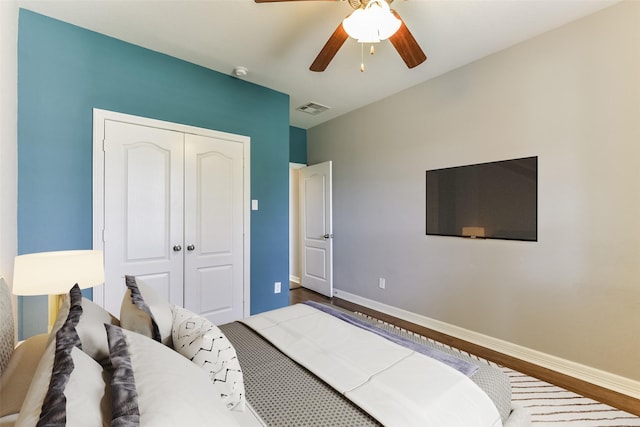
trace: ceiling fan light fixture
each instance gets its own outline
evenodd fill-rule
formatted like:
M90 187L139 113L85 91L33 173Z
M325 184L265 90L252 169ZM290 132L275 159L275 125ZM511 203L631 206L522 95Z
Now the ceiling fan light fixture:
M401 21L392 14L388 4L385 0L372 0L367 3L366 7L355 10L352 14L343 20L343 27L347 34L361 43L376 43L389 38L401 27Z

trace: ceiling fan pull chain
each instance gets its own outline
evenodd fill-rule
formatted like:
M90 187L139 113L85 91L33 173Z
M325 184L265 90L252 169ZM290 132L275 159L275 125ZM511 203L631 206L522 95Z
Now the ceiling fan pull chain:
M363 55L364 47L364 43L360 43L361 45L361 61L360 72L364 72L365 69L364 64L364 53Z
M375 51L374 44L371 44L370 49L370 55L374 55Z

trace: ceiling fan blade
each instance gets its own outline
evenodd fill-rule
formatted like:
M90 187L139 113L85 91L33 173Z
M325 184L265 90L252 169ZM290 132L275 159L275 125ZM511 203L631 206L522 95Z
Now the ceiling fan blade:
M422 50L402 19L395 10L391 10L395 17L401 20L401 26L389 39L408 67L413 68L427 60L426 54Z
M327 67L340 48L348 38L348 35L344 29L341 22L337 28L328 40L310 67L310 71L320 72L324 71Z

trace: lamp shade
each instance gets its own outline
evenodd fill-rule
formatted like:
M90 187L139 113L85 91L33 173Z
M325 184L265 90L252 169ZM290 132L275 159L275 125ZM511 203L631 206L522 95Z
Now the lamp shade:
M96 250L73 250L71 251L59 251L28 254L15 257L14 266L13 293L17 295L57 295L66 293L77 283L81 289L97 286L104 282L103 252Z

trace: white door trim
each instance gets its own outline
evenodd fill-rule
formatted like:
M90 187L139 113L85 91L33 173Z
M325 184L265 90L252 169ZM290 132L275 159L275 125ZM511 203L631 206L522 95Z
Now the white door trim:
M295 175L296 179L293 183L291 179L292 170L298 170L308 165L302 163L290 162L289 165L290 174L289 191L290 189L289 200L290 216L289 225L290 239L289 258L290 262L289 273L289 279L290 283L295 283L298 288L301 283L301 272L300 250L301 246L300 229L300 217L301 215L299 202L299 176L297 171Z
M104 210L104 151L103 146L105 129L104 124L105 120L110 120L175 131L205 136L242 143L243 149L244 176L243 201L243 291L244 295L243 306L244 317L248 317L250 313L250 172L250 137L181 124L93 108L93 115L93 248L103 250ZM104 285L93 287L93 301L100 306L104 306Z

